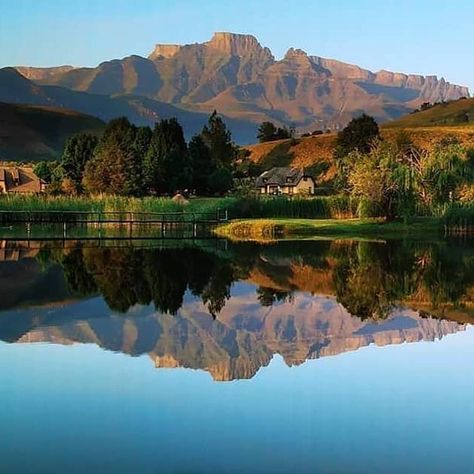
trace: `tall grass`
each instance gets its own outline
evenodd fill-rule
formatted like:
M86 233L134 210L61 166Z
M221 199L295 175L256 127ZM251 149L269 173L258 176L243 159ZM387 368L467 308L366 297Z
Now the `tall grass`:
M446 210L443 217L443 221L446 231L451 234L463 234L465 233L474 234L474 203L452 203Z
M98 196L68 197L7 195L0 197L0 211L8 211L13 214L18 211L45 212L51 211L74 212L74 211L95 213L100 212L128 212L137 213L142 212L159 213L176 212L215 213L219 210L227 210L229 219L244 218L343 218L356 216L357 203L346 196L324 196L309 198L288 198L284 197L266 198L247 198L237 197L215 198L200 198L192 199L186 204L178 203L168 198L147 197L143 198L131 198L115 196Z

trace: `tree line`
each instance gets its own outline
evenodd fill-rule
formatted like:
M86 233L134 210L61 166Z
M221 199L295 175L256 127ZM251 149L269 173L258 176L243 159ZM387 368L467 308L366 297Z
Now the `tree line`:
M214 111L200 133L196 135L187 143L184 136L183 128L175 118L161 120L153 127L138 127L130 123L127 118L114 119L107 124L101 137L85 133L73 136L66 143L62 157L59 163L42 162L36 166L35 173L50 183L50 190L69 194L90 193L100 193L130 196L163 195L186 191L192 191L200 195L223 194L231 189L234 177L241 177L257 173L246 155L233 143L231 134L221 117Z

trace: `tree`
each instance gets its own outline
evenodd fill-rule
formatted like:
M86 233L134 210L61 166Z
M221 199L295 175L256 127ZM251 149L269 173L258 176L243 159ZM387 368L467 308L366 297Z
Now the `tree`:
M189 152L192 169L192 182L191 186L197 194L209 194L212 188L209 177L215 172L217 166L212 158L210 149L205 143L201 135L196 135L191 140L189 144Z
M135 148L136 127L131 124L126 118L118 118L109 122L97 147L93 158L87 162L84 173L83 184L89 192L100 192L108 194L131 195L139 195L143 193L142 161Z
M379 128L377 123L374 118L365 114L363 114L359 117L352 119L342 131L338 133L336 141L336 157L340 159L346 156L353 151L358 151L361 153L368 153L374 140L379 137Z
M209 177L209 184L211 192L221 194L231 189L233 182L232 173L228 168L222 167L218 167Z
M70 180L71 185L75 187L76 192L81 192L83 176L86 165L92 158L98 143L98 138L94 135L84 133L73 136L67 140L61 161L61 165L63 170L63 177Z
M192 174L191 164L187 147L184 137L183 129L176 119L172 118L163 120L155 125L151 138L149 147L144 162L145 179L149 189L155 193L172 193L185 188L191 184Z
M364 154L369 153L372 144L379 136L379 129L375 119L363 113L360 117L352 119L344 129L338 133L336 140L334 154L336 161L337 172L335 182L336 188L345 189L348 187L347 179L350 165L348 156L353 152L358 152Z
M215 110L210 117L207 125L205 125L201 133L202 140L209 150L212 163L215 165L215 169L209 177L209 188L211 192L218 193L222 193L229 190L232 186L232 172L237 163L238 149L234 144L230 133L222 119L218 116Z
M55 180L57 174L56 169L60 164L56 161L41 161L36 163L33 169L35 175L44 181L49 184Z
M231 133L230 133L221 117L220 118L215 110L208 120L208 124L204 126L201 135L205 144L209 147L213 161L220 167L231 168L237 155L238 150L232 141Z
M262 122L258 129L257 137L261 143L283 139L293 138L294 134L294 128L280 127L277 128L272 122L266 121Z
M288 127L278 127L278 128L275 135L275 140L279 140L286 139L294 138L295 132L295 131L294 127L286 128Z
M257 139L258 139L260 143L268 142L271 141L275 140L275 136L277 132L277 128L276 127L273 123L268 121L263 121L265 122L262 122L258 129Z

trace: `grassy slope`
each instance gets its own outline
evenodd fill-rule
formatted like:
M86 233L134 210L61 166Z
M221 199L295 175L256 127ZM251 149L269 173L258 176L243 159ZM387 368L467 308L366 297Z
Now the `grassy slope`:
M0 159L32 161L55 158L61 153L67 138L75 133L84 132L99 133L104 125L102 121L93 117L68 110L58 108L0 103Z
M386 128L405 128L428 127L438 126L442 127L446 126L451 127L472 127L474 130L474 98L469 99L462 99L436 105L427 110L407 115L398 120L390 122L385 125Z

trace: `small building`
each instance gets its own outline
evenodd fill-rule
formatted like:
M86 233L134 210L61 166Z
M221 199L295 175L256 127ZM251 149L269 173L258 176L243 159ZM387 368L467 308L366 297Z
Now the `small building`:
M47 186L46 182L35 175L32 168L16 167L10 167L0 166L0 194L8 194L12 193L23 194L35 194L44 192Z
M310 195L314 194L315 188L315 182L312 176L306 173L304 169L298 168L276 167L262 173L256 180L256 187L260 194L275 195L293 195L300 194Z

